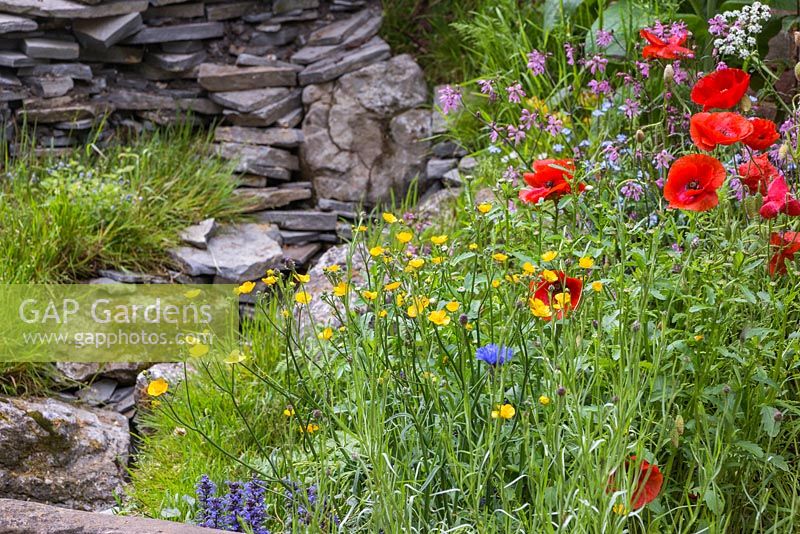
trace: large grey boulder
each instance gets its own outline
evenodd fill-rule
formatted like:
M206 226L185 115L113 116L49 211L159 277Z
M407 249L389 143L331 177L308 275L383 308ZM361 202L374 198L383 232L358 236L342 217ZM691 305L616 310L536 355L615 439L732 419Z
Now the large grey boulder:
M50 506L44 504L6 499L0 499L0 532L7 534L126 534L134 533L149 534L215 534L223 531L184 524L130 516L119 516L101 513L93 513Z
M302 126L305 142L300 151L301 167L304 177L313 181L316 195L321 198L375 205L392 198L402 198L415 176L424 176L430 133L430 112L421 108L427 101L427 90L422 70L409 55L401 55L368 66L343 76L334 82L306 87L303 98L307 113Z
M86 510L105 509L115 504L114 494L121 489L129 452L129 431L127 418L119 413L91 408L82 408L51 399L25 399L0 397L0 495ZM0 521L7 516L6 509L1 507Z

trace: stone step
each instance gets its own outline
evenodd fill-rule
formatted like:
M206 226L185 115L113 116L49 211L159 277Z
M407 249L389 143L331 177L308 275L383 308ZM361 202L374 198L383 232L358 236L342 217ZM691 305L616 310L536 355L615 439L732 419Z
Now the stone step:
M238 189L234 191L234 195L244 201L247 207L240 209L240 213L250 213L265 210L278 208L286 206L296 201L310 199L312 195L311 189L295 189L287 188L268 187L264 188L250 188Z

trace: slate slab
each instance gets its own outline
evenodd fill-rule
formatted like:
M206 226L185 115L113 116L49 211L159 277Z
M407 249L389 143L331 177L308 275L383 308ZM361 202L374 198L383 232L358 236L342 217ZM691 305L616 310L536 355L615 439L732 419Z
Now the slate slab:
M93 79L93 74L91 68L87 65L79 63L51 63L22 68L17 72L21 76L34 76L65 77L77 80L89 81Z
M23 40L22 47L23 52L28 56L32 58L45 59L77 59L79 56L79 47L77 43L68 41L44 38L28 38Z
M166 53L160 53L156 52L147 54L145 58L145 62L155 67L171 72L181 72L186 71L201 64L206 58L206 53L204 49L196 52L180 54Z
M263 168L280 167L289 170L299 170L299 160L294 154L282 149L270 147L225 142L215 145L215 151L221 158L237 161L236 172L246 172L260 175Z
M213 234L217 229L216 221L212 218L208 218L194 225L189 226L180 232L179 237L185 243L197 248L206 250L208 247L208 241Z
M372 16L368 10L363 10L355 15L346 19L341 20L313 31L309 36L307 43L310 45L332 45L339 44L351 35Z
M0 51L0 66L15 68L30 66L37 64L37 61L18 51Z
M299 10L316 9L319 5L319 0L274 0L272 7L272 10L274 14L278 15Z
M261 108L249 113L242 113L230 110L225 110L223 114L227 121L238 126L245 126L266 127L270 126L283 117L290 113L298 111L302 113L301 90L293 90L281 98Z
M152 27L146 27L134 35L122 42L130 45L149 44L176 41L210 39L224 36L224 24L220 22L200 22L194 23Z
M237 197L244 200L246 207L240 210L241 213L250 213L268 209L272 209L286 206L293 202L301 200L310 199L312 195L310 189L291 189L272 187L265 188L254 188L238 189L233 192Z
M215 133L215 140L219 142L227 142L258 145L264 145L285 148L293 148L298 146L303 143L304 139L303 133L301 129L279 128L271 128L265 129L241 127L234 126L228 127L221 126L216 128Z
M289 89L283 88L265 88L240 91L230 91L211 93L210 98L215 102L226 108L235 110L244 113L248 113L264 107L281 99L286 97L289 93Z
M33 91L35 95L45 98L51 98L63 96L73 89L74 85L72 78L64 77L53 78L49 77L30 77L25 79L26 83Z
M392 55L389 45L381 39L376 37L361 47L340 57L324 60L310 65L298 75L298 80L301 85L317 84L333 80L345 74L359 69L372 63L387 59Z
M0 0L0 11L13 14L68 19L99 18L143 11L147 8L148 0L107 0L100 4L91 6L70 0Z
M305 46L292 55L291 60L295 63L306 65L327 59L340 56L345 51L356 48L366 43L378 33L382 23L382 17L379 15L370 15L343 41L339 43L329 44L322 44L316 43Z
M142 16L144 20L148 21L161 18L181 18L185 19L201 17L205 16L205 4L202 2L188 2L184 2L175 5L157 6L153 5L143 12Z
M78 39L83 43L105 47L106 48L117 43L140 30L142 26L142 19L140 13L131 13L123 15L93 19L78 20L73 23L73 30Z
M256 89L279 86L294 86L297 82L295 70L287 67L273 66L241 67L208 63L204 63L199 67L198 81L202 87L210 91L227 91Z
M265 9L265 4L261 2L249 1L243 1L235 2L230 2L214 4L208 4L206 7L206 18L210 21L218 21L239 18L249 13L269 12L269 9Z
M33 20L27 18L1 13L0 14L0 34L15 32L30 32L34 31L38 28L38 24Z
M303 231L334 231L336 228L337 216L332 213L317 211L300 210L294 211L282 211L275 210L271 211L263 211L255 214L256 219L262 222L277 224L281 229Z
M79 59L90 62L96 62L116 64L136 64L141 62L144 52L143 48L137 47L117 46L113 46L108 48L87 48L81 47Z

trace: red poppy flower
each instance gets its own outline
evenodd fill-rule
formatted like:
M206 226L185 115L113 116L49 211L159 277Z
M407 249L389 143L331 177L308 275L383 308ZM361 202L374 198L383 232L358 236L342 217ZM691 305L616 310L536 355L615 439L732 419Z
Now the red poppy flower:
M800 232L786 232L780 233L772 233L770 239L770 245L779 248L769 261L769 272L772 277L776 274L785 274L787 270L784 262L794 260L794 255L800 251Z
M648 30L642 29L639 35L650 43L643 48L643 57L646 59L654 58L665 59L670 59L693 58L695 53L691 50L682 46L686 41L688 37L688 33L682 33L678 35L673 35L665 41Z
M703 106L703 111L707 111L712 108L727 109L731 108L737 104L745 94L749 85L750 75L741 69L733 68L727 68L709 74L698 80L691 92L691 101Z
M743 143L755 150L765 150L774 144L780 137L775 123L770 120L762 118L755 118L750 121L753 125L753 132L743 140Z
M524 173L523 178L530 187L523 189L519 192L519 197L523 202L535 204L542 199L557 199L564 195L571 193L572 189L569 181L573 179L574 165L572 160L545 159L534 161L533 166L534 173ZM585 189L585 185L581 183L577 186L580 193Z
M669 207L693 211L705 211L714 207L718 204L717 189L724 183L725 171L723 166L716 158L701 154L691 154L680 158L674 162L669 171L663 191Z
M749 161L738 166L738 172L741 178L742 183L746 186L751 193L760 193L766 196L768 185L781 174L776 167L772 165L768 158L768 154L761 154L750 159Z
M582 292L583 282L578 278L567 277L563 271L549 271L542 274L540 282L532 281L529 287L533 293L532 298L541 301L544 305L549 306L553 313L553 317L541 317L548 321L553 318L561 319L571 311L577 309L580 303ZM548 279L547 274L554 275L555 279Z
M690 122L690 134L693 141L700 149L710 151L718 145L730 145L743 140L753 132L754 127L752 123L738 113L726 112L709 113L703 112L692 115Z
M791 194L784 178L779 175L769 184L766 197L760 209L760 213L762 217L768 219L776 217L780 213L786 213L787 215L794 216L800 215L800 202Z
M634 509L639 509L656 499L663 485L663 476L658 467L644 460L642 460L639 466L639 471L635 478L635 487L630 501L631 505ZM608 491L616 491L615 473L612 473L609 478L608 485ZM629 469L631 463L636 463L636 456L632 455L625 463L625 470Z

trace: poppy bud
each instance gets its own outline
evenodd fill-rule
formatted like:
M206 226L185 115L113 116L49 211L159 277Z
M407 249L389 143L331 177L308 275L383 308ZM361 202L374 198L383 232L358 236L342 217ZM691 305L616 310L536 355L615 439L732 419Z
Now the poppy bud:
M638 143L642 143L645 139L645 134L642 129L638 129L636 132L635 136L636 140Z
M566 390L563 386L559 386L557 389L557 392L556 392L558 396L564 396L566 392Z
M465 314L461 314L459 317L459 322L462 326L466 326L468 323L468 316Z
M782 412L780 410L776 410L773 416L773 420L776 422L780 422L782 421L784 417Z
M641 323L637 320L636 319L632 325L632 329L634 332L638 332L639 331L641 327Z
M322 416L322 411L318 409L314 409L316 410L313 410L312 415L315 419L320 419Z
M800 63L797 63L794 68L794 72L796 79L800 80Z
M667 64L664 69L663 78L665 84L669 85L673 83L675 74L674 69L671 64Z
M779 149L778 155L781 160L787 159L786 158L789 153L790 149L790 147L788 143L783 143Z
M749 112L752 108L752 102L749 96L748 95L744 95L740 101L739 104L740 110L744 113L745 113Z
M728 394L730 394L731 390L731 388L729 385L725 384L722 389L723 393Z

